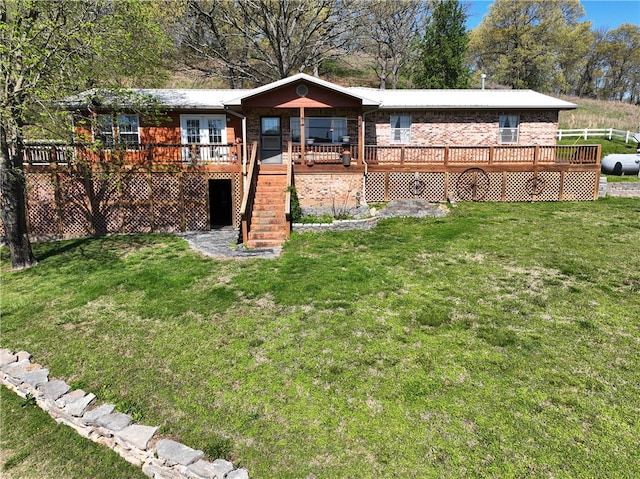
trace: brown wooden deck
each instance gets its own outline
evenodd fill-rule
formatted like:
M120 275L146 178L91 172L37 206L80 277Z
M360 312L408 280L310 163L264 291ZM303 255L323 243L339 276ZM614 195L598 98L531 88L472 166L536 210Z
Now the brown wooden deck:
M232 186L232 225L242 229L246 241L252 229L252 214L259 172L257 143L248 146L248 161L243 162L241 149L236 145L222 145L216 150L197 148L193 145L149 144L126 149L101 149L93 145L70 145L38 143L25 147L25 168L27 183L27 203L30 231L36 237L68 237L116 233L169 232L211 229L209 188L212 183L222 179ZM423 146L419 147L351 145L349 167L343 164L343 145L316 145L303 151L290 144L284 153L288 186L293 179L318 175L318 181L327 181L322 175L344 174L358 176L364 183L365 202L376 202L399 198L420 198L430 201L446 201L450 199L485 201L552 201L596 199L600 164L600 146Z

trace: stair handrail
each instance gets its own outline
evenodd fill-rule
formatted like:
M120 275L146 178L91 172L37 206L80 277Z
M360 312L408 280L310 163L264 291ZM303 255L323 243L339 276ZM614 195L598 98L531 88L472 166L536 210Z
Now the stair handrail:
M243 244L247 245L249 230L250 232L250 221L252 204L252 200L255 194L255 188L257 175L254 175L257 164L256 160L258 147L257 141L254 141L251 150L251 154L245 182L245 186L240 210L240 214L242 222L242 236Z
M293 167L294 163L292 153L292 143L290 140L288 143L287 170L286 190L285 195L285 209L286 229L287 227L286 234L287 238L289 237L291 228L291 201L292 191Z
M286 217L289 217L291 212L291 194L292 178L293 176L292 171L293 167L292 154L292 143L290 140L288 143L287 172L287 177L285 201L285 213Z

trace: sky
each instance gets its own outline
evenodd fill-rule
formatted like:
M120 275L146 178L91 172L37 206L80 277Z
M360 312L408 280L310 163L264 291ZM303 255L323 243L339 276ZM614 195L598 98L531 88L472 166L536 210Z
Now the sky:
M591 20L594 29L605 27L610 30L615 29L623 23L631 23L636 25L640 25L640 0L581 0L581 2L586 14L581 20ZM468 0L465 2L470 4L470 8L468 12L467 25L468 30L475 28L481 21L483 16L488 12L489 5L494 2L488 0Z

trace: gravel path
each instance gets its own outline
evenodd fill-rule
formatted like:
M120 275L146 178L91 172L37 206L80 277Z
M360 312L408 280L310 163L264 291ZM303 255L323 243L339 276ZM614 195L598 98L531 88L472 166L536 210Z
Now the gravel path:
M232 227L226 227L209 231L195 231L178 234L187 241L192 249L196 250L209 257L216 258L233 258L237 259L260 258L276 258L280 255L281 247L273 248L260 248L250 249L239 243L240 232ZM420 199L416 200L395 200L388 203L386 207L377 212L376 216L381 219L392 217L411 217L442 216L446 215L446 208L441 205L435 205ZM344 224L349 222L340 222ZM345 227L340 229L349 229Z

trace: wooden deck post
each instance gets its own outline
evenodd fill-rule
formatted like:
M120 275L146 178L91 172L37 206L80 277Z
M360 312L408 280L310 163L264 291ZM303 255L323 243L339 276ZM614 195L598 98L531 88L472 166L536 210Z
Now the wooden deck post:
M363 116L361 112L358 115L358 150L357 165L359 166L363 164L365 152L364 146L365 140L365 133L363 129Z
M306 144L305 125L305 111L304 107L300 107L300 146L301 164L305 164L305 154L306 156L305 148Z

